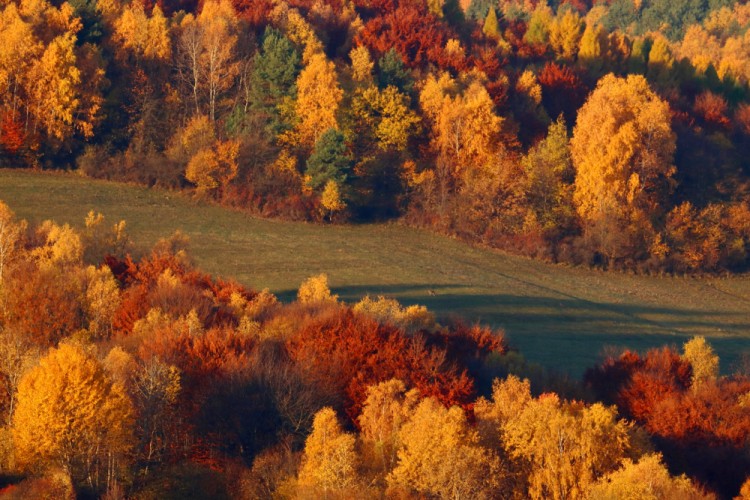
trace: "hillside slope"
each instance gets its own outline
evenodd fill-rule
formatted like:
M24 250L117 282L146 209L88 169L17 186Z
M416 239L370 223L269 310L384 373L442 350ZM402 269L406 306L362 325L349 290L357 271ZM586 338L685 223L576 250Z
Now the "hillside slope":
M442 315L455 314L506 328L511 342L530 360L577 375L594 363L605 346L614 345L643 349L671 343L680 344L695 333L707 336L721 358L723 371L729 371L743 350L750 351L750 277L716 278L652 278L555 266L481 249L422 231L395 225L329 226L261 220L220 208L196 203L183 195L66 175L0 170L0 196L20 217L36 222L49 218L81 226L88 210L100 211L111 221L126 219L130 235L138 246L147 246L179 229L189 236L191 252L197 264L207 272L233 278L256 289L267 288L285 298L291 298L300 282L314 273L328 273L333 290L346 300L356 300L366 294L392 296L407 304L420 303Z

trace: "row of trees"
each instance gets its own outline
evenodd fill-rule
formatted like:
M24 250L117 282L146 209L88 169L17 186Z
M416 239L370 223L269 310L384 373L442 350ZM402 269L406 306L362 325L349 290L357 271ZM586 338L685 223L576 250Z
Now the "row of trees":
M0 468L7 485L2 492L17 498L92 496L107 494L107 498L193 496L217 498L317 497L342 498L382 496L456 498L631 498L635 495L688 498L733 497L750 474L747 451L750 428L750 380L745 373L721 378L718 359L701 336L686 343L681 354L668 347L641 355L627 351L587 371L583 386L540 375L510 352L501 332L454 322L441 323L423 306L404 307L392 299L367 297L353 305L343 304L329 289L325 276L314 276L301 285L295 302L283 305L268 291L257 292L201 274L190 265L180 235L165 240L139 259L132 258L123 222L108 228L102 216L90 214L82 231L47 222L31 229L0 204L0 416Z
M677 272L745 269L748 261L750 238L746 161L750 121L748 51L749 8L742 2L685 2L679 26L661 2L588 4L475 0L463 8L451 2L298 0L289 2L210 0L199 7L189 4L105 1L71 5L15 0L1 7L0 40L6 48L0 62L0 162L12 166L78 167L87 175L195 190L196 195L268 216L335 221L403 217L406 221L550 260ZM626 3L636 10L642 22L616 20Z

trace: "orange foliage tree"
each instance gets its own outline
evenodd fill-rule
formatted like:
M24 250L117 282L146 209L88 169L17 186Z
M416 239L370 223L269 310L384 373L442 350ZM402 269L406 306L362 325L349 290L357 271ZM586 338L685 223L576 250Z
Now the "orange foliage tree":
M458 359L453 359L439 339L426 332L409 337L396 327L380 324L369 318L354 314L350 311L342 310L312 321L305 325L286 344L293 360L300 365L311 380L326 388L330 393L342 396L345 410L354 422L360 413L370 385L393 378L403 380L408 386L417 388L424 397L432 396L447 406L457 405L469 410L474 391L473 380ZM488 346L475 343L473 352L481 355L489 352ZM471 336L465 335L470 346Z
M750 472L750 463L743 451L750 428L750 409L743 399L750 389L750 380L745 377L723 378L715 381L703 380L692 390L688 390L693 382L693 371L689 362L670 349L651 350L643 357L628 350L618 358L611 357L586 373L585 379L598 397L606 401L615 402L623 413L645 427L666 459L677 471L684 472L711 486L715 490L728 497L735 495L744 479Z

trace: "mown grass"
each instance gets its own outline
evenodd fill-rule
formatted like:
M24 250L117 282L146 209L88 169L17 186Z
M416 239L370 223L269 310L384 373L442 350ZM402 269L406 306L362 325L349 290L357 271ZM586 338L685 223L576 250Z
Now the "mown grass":
M81 226L89 209L103 213L111 223L124 218L134 242L144 248L179 229L190 237L190 252L199 267L212 274L230 277L257 289L266 288L286 299L292 299L300 282L312 274L327 272L332 289L347 301L354 301L366 294L392 296L406 304L423 303L440 315L456 315L505 328L509 339L529 360L576 375L597 361L605 346L624 346L640 350L665 344L679 345L692 335L706 335L720 355L723 371L729 372L743 351L750 351L750 277L714 278L646 277L551 265L481 248L419 230L396 225L329 226L255 219L242 213L200 203L183 194L92 180L73 175L0 170L0 197L21 217L35 223L45 219Z

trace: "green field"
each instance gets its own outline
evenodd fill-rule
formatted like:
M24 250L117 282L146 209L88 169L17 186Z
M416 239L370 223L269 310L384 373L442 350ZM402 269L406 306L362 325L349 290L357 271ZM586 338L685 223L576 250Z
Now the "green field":
M32 222L49 219L81 226L88 210L101 211L111 222L125 218L132 238L138 246L147 246L179 229L191 237L191 253L200 268L213 274L233 278L256 289L267 288L287 300L292 298L299 283L312 274L327 272L332 289L344 299L352 302L367 294L393 296L406 304L423 303L440 315L458 315L505 328L510 341L530 360L577 375L595 362L605 346L625 346L641 350L665 344L679 345L694 334L707 336L722 358L722 371L729 372L742 351L750 351L750 277L718 278L653 278L550 265L481 248L419 230L396 225L329 226L262 220L237 212L194 202L187 195L86 179L79 176L0 170L0 197L20 216Z

